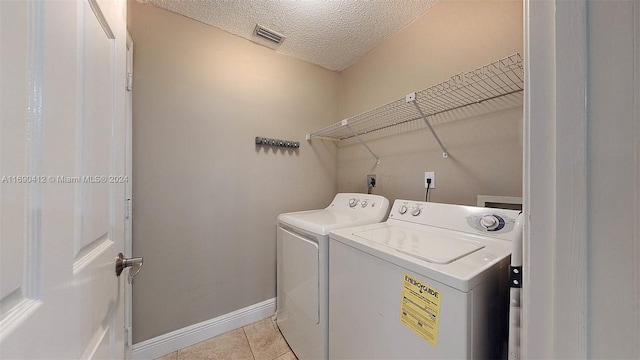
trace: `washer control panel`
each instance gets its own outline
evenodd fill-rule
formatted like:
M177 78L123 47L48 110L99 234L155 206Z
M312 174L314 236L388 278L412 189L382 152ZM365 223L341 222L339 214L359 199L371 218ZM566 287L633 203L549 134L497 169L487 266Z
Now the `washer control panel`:
M505 214L501 214L493 212L482 214L476 214L468 216L467 219L468 224L473 227L482 232L491 232L495 233L504 232L509 232L513 230L515 223L515 219Z
M420 215L422 211L422 207L418 204L402 204L397 208L397 212L400 216L401 215L407 214L416 217Z
M402 221L471 233L487 235L510 239L521 232L521 225L515 225L520 212L515 210L499 209L460 205L404 200L395 201L389 216L389 220Z

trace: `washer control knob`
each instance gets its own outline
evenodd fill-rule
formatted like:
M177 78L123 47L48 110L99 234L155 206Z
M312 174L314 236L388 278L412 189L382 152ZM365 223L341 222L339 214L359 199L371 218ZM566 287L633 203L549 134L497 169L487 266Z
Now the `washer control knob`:
M361 202L361 205L364 209L368 204L368 200L364 200Z
M358 204L359 200L355 198L351 198L349 201L349 206L353 208L354 207Z
M495 228L499 223L499 221L495 216L491 215L485 215L480 219L480 223L484 228L489 229Z
M411 215L416 216L418 216L421 212L421 208L417 207L415 208L413 208L411 212Z
M400 214L404 214L406 213L408 209L406 205L402 205L398 210L398 211Z

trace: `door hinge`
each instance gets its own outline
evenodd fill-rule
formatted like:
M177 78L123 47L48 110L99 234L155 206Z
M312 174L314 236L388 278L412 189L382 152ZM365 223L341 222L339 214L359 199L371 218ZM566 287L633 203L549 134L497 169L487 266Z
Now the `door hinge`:
M130 219L131 217L131 210L132 212L131 205L131 199L126 199L125 206L125 219Z
M522 266L510 266L510 287L513 288L522 288Z
M125 327L124 332L124 343L125 349L127 349L131 347L132 341L132 331L131 327Z
M127 73L126 82L126 90L128 91L132 91L133 81L133 74L130 72Z

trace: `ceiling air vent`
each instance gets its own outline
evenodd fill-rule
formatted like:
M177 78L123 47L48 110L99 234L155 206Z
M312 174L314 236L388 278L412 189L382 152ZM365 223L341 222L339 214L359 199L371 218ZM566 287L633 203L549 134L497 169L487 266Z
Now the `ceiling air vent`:
M271 42L276 44L280 44L284 41L285 37L284 36L273 31L263 27L257 24L254 31L254 35L265 39Z

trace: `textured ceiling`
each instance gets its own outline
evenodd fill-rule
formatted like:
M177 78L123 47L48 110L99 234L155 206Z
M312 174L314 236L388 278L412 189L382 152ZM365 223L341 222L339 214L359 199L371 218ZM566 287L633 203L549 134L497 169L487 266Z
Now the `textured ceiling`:
M321 66L331 70L341 71L364 55L383 41L402 29L436 4L440 0L146 0L152 4L185 16L269 47L275 50ZM276 46L252 34L257 24L286 36L284 42Z

